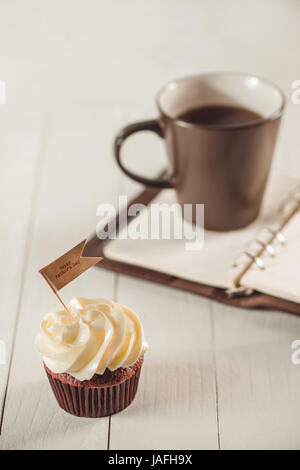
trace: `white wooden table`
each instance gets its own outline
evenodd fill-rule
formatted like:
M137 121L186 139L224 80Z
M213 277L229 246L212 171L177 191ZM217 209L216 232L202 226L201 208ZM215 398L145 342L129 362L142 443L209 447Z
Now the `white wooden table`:
M291 104L291 81L299 79L300 3L292 0L218 0L164 0L64 1L41 2L34 0L6 2L0 0L0 78L7 84L7 105L0 105L0 202L1 206L0 339L5 341L7 350L6 365L0 365L1 449L211 449L300 449L300 368L291 364L291 342L300 338L300 319L283 313L243 310L224 306L199 297L93 268L62 291L65 300L75 296L106 296L129 305L141 316L150 348L145 360L138 396L131 408L111 418L97 420L79 419L68 415L58 408L33 344L42 316L56 305L55 298L36 271L93 232L97 223L96 206L102 202L117 203L118 194L135 194L140 188L121 175L112 158L111 141L119 127L130 121L155 116L153 96L162 83L173 77L219 69L249 71L275 80L288 95L288 107L274 163L275 168L300 174L299 151L299 130L300 106ZM159 140L145 134L132 139L127 146L133 164L149 174L156 169L164 153Z

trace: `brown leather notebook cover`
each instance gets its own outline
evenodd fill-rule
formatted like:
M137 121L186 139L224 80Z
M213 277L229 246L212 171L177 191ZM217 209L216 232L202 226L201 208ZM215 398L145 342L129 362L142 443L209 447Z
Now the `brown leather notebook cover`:
M109 239L102 241L95 234L88 242L84 251L84 256L99 256L104 258L101 262L95 265L101 268L149 281L170 287L180 289L215 300L222 303L238 307L249 308L273 309L297 315L300 315L300 304L265 294L256 292L248 296L227 297L223 289L213 287L189 281L159 272L112 260L105 257L103 251L105 244L110 243ZM161 189L147 188L134 199L130 204L139 203L148 205L157 195ZM117 231L119 228L119 215L117 215L116 223ZM132 217L128 217L128 222L132 221Z

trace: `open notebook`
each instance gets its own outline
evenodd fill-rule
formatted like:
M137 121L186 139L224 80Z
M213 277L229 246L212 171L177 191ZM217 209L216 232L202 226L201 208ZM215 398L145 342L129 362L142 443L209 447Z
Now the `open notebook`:
M185 251L186 240L133 240L129 239L125 240L118 238L104 245L104 254L108 259L152 270L190 281L228 290L235 287L238 279L240 286L294 302L300 303L299 273L300 259L300 213L296 211L300 194L300 179L286 175L273 175L267 189L260 217L251 225L241 230L223 233L217 232L205 231L203 248L198 251ZM170 204L176 201L175 191L171 190L162 190L151 202L156 203L166 202ZM140 224L143 218L149 218L149 210L146 208L129 223L134 224ZM281 236L277 232L286 218L291 218L282 231L286 241L284 244ZM245 267L251 265L241 277ZM272 240L272 246L268 246L268 240ZM292 211L293 216L289 217Z

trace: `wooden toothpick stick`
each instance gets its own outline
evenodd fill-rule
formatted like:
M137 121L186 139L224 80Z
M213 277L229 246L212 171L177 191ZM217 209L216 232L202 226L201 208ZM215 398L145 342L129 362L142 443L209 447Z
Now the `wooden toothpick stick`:
M50 280L42 273L41 273L45 280L48 284L66 311L71 321L75 321L75 319L73 315L64 302L58 293L58 292L52 284Z

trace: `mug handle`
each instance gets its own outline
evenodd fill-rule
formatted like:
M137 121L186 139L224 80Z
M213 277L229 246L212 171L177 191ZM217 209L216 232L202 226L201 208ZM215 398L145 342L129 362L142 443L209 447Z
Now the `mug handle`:
M114 154L117 162L122 171L128 176L134 180L147 186L150 186L158 188L173 188L173 184L170 177L165 177L157 179L152 179L137 175L126 168L122 162L121 157L121 148L124 141L131 135L137 132L142 131L151 131L155 133L159 136L163 138L163 134L162 129L159 123L159 120L155 119L131 124L123 128L116 137L114 143Z

